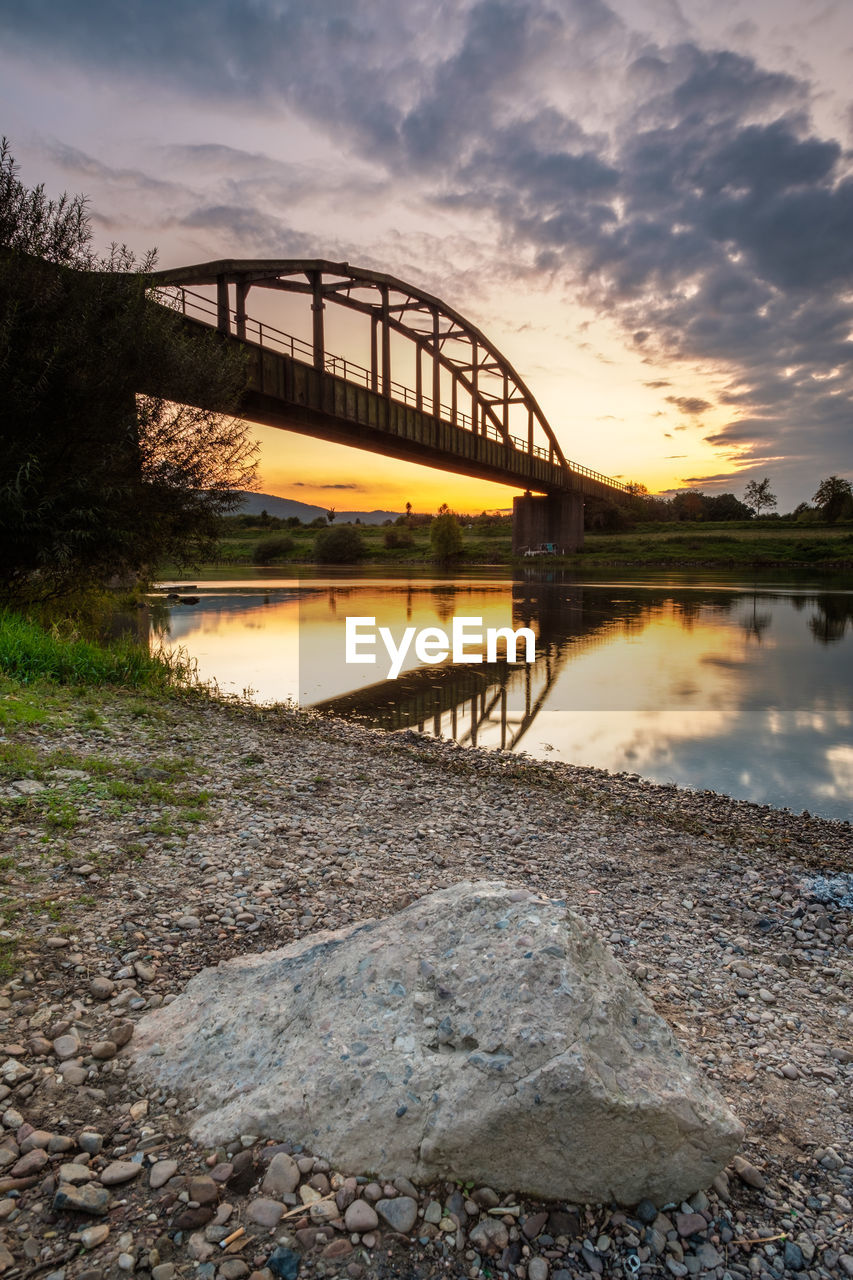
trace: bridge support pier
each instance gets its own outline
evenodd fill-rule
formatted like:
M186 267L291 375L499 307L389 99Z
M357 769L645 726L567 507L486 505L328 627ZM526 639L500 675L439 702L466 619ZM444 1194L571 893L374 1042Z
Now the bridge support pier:
M525 550L537 547L544 543L554 543L559 555L576 551L583 545L584 535L583 510L583 496L579 489L543 496L528 493L513 500L513 524L512 551L514 555L522 555Z

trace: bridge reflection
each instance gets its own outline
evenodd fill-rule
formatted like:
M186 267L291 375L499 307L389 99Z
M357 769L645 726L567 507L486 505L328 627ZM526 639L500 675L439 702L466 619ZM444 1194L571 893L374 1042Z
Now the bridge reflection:
M455 740L463 745L486 745L516 751L550 695L564 667L583 649L603 641L613 622L596 610L584 613L583 590L558 583L512 583L512 628L529 627L537 634L536 662L512 664L502 661L490 664L462 665L444 664L402 673L395 678L314 703L312 709L360 721L387 731L410 728Z

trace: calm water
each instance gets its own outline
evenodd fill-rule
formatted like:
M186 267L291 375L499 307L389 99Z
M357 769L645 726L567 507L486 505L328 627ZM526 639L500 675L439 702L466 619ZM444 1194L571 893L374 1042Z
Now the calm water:
M373 573L338 577L199 582L191 594L199 603L170 603L155 613L154 638L185 647L197 660L202 677L215 679L222 689L266 701L291 699L389 729L412 727L474 745L524 751L540 758L594 766L848 820L853 808L853 590L772 585L663 581L580 582L553 571L551 580L491 578L386 578ZM397 680L387 679L388 658L380 644L375 665L345 663L345 618L370 617L399 637L404 627L450 629L454 615L483 618L483 627L530 627L536 635L535 663L423 664L410 652Z

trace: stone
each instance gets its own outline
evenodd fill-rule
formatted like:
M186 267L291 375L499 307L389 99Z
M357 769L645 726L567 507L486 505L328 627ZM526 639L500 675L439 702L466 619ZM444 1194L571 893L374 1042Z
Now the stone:
M49 1158L47 1152L39 1148L35 1148L19 1159L12 1165L10 1173L13 1178L26 1178L39 1173L48 1162Z
M261 1226L271 1229L277 1225L284 1212L284 1204L268 1198L257 1198L250 1203L247 1210L247 1218Z
M84 1130L78 1136L77 1142L81 1150L91 1155L97 1155L102 1149L104 1140L102 1135L93 1130Z
M53 1197L53 1211L62 1211L67 1210L85 1213L95 1216L104 1216L108 1211L110 1200L109 1192L103 1187L92 1183L81 1186L62 1183Z
M480 1252L495 1253L503 1250L508 1244L509 1236L507 1226L497 1218L491 1217L484 1217L468 1232L469 1243Z
M761 1190L766 1187L766 1180L759 1170L743 1157L736 1155L731 1163L738 1177L744 1184L756 1189Z
M56 1038L53 1042L53 1050L57 1057L62 1061L75 1057L78 1053L80 1049L80 1042L76 1034L72 1033L67 1033Z
M548 1280L549 1270L548 1262L544 1258L538 1257L533 1257L528 1264L527 1275L527 1280Z
M249 1267L242 1259L236 1258L226 1258L220 1265L218 1271L218 1276L225 1280L237 1280L249 1274Z
M117 1050L117 1045L112 1041L108 1040L104 1040L93 1043L91 1047L91 1053L93 1057L99 1060L107 1060L115 1057Z
M700 1232L706 1232L709 1223L701 1213L675 1213L674 1219L677 1232L683 1239Z
M152 1268L151 1275L153 1280L173 1280L176 1274L175 1265L172 1263L160 1263Z
M633 980L577 914L538 894L487 882L457 884L428 895L394 916L308 936L278 951L234 958L199 973L173 1002L142 1017L132 1047L136 1070L158 1088L195 1099L190 1133L198 1142L215 1147L247 1131L301 1142L344 1173L383 1168L423 1185L450 1178L553 1200L577 1202L680 1202L710 1181L733 1157L743 1136L743 1126L689 1058ZM247 989L254 993L250 1017L244 1000Z
M90 981L88 989L93 998L102 1001L108 1000L115 991L115 983L108 978L103 976L96 976Z
M378 1214L392 1229L402 1234L408 1233L416 1223L418 1206L416 1201L406 1196L399 1196L392 1199L381 1199L377 1202L375 1207Z
M58 1178L60 1182L75 1185L81 1185L95 1180L95 1175L91 1169L84 1165L79 1163L68 1163L59 1167L58 1172Z
M262 1189L264 1193L274 1198L293 1193L298 1185L300 1178L300 1173L296 1163L286 1152L278 1152L271 1160L262 1184Z
M649 1199L644 1199L637 1204L635 1213L640 1222L646 1225L652 1224L656 1219L658 1212L654 1204Z
M117 1048L121 1048L129 1042L133 1035L134 1031L134 1024L128 1020L123 1020L113 1023L110 1027L108 1033L108 1039L115 1044Z
M20 1142L20 1148L21 1154L26 1154L30 1151L37 1148L48 1150L52 1134L44 1130L33 1130L29 1135Z
M79 1233L79 1238L84 1247L89 1250L93 1249L105 1241L109 1237L110 1227L106 1224L100 1224L85 1229Z
M105 1186L119 1185L134 1180L142 1171L142 1165L134 1162L117 1160L110 1163L100 1174L100 1181Z
M149 1174L149 1186L155 1190L160 1188L176 1174L178 1169L178 1164L176 1160L172 1159L167 1159L156 1162L151 1168Z
M297 1280L300 1271L301 1259L299 1254L288 1248L279 1245L267 1258L266 1266L277 1280Z
M210 1176L196 1176L190 1178L187 1187L190 1199L200 1204L209 1204L218 1202L218 1187Z
M380 1223L376 1210L364 1200L359 1199L352 1202L346 1210L344 1216L344 1221L347 1231L361 1233L376 1229Z

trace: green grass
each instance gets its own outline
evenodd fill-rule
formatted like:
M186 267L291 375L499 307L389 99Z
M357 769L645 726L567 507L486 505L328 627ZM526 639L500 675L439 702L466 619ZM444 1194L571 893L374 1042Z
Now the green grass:
M187 661L162 654L152 655L140 644L125 639L106 644L88 640L71 633L65 635L57 625L48 629L19 614L4 610L0 614L0 672L25 685L45 680L78 687L107 685L160 692L192 683L193 670Z
M615 565L652 567L691 564L730 566L841 565L853 561L853 531L850 524L829 525L785 520L663 523L638 524L632 529L614 533L587 531L581 552L556 560L559 565L583 568L597 568ZM555 563L555 557L536 560L512 557L510 523L493 524L461 521L463 550L456 567L480 564L526 566ZM434 566L427 525L407 530L394 525L393 532L410 536L411 546L390 548L385 546L386 527L365 525L358 527L367 553L362 565ZM271 533L264 526L245 527L236 520L225 520L216 561L199 569L203 573L255 564L254 548ZM317 528L305 527L286 530L293 549L278 561L261 566L272 573L279 565L285 573L288 566L313 564ZM159 572L165 579L176 567L164 565Z

